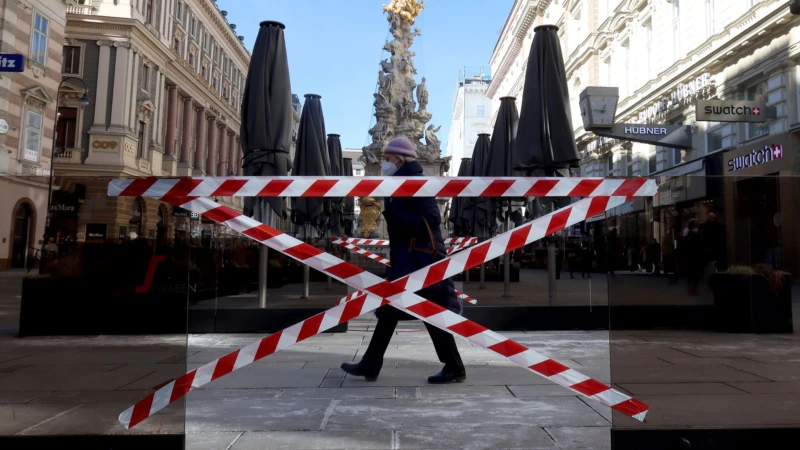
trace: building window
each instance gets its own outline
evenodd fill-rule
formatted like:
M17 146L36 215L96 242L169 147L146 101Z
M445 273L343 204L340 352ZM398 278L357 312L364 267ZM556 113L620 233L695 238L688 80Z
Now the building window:
M81 72L81 52L82 48L79 46L64 46L62 52L62 74L68 74L79 75Z
M485 117L486 113L485 109L485 105L477 105L476 108L476 116L481 117Z
M354 172L355 172L355 176L361 176L363 171L361 170L363 169L355 169Z
M138 139L137 154L137 158L143 158L145 154L146 138L145 130L146 126L146 123L142 121L139 122Z
M653 75L653 67L652 59L656 52L650 51L653 49L652 36L652 19L649 19L645 25L647 51L646 61L647 67L647 76L648 80L652 79Z
M625 176L630 177L633 175L633 168L634 160L632 151L631 147L625 150Z
M706 38L711 37L715 32L715 0L705 0L706 24Z
M768 90L766 81L764 81L747 89L745 93L746 97L745 100L752 101L765 101L766 99ZM746 123L746 136L747 140L756 138L764 135L769 134L769 127L767 123Z
M174 15L176 20L181 21L182 15L183 3L180 1L176 2L176 3Z
M672 27L673 31L673 43L674 59L679 60L681 57L680 22L680 0L673 0L673 23Z
M150 67L145 64L142 65L142 70L141 72L142 74L140 78L140 89L146 92L149 92L149 77Z
M40 65L45 66L47 61L48 33L49 20L38 13L34 13L34 18L32 34L31 38L30 59Z
M26 114L24 142L24 149L23 160L34 162L38 162L41 149L41 141L43 125L43 114L37 111L28 110Z
M719 150L723 147L722 142L722 135L723 127L720 126L720 122L707 122L707 131L706 135L707 139L707 153L710 153Z
M614 158L613 153L610 153L607 158L606 168L606 172L608 176L613 176L614 174Z
M153 0L145 0L145 23L150 24L152 23L153 19Z
M657 152L652 146L649 154L648 157L648 174L653 174L658 171L657 170Z
M56 129L56 148L67 149L76 148L77 118L77 108L61 107L58 111L58 119Z
M633 92L631 80L631 72L630 67L631 59L630 40L626 40L622 45L624 49L624 71L625 81L624 79L625 86L623 92L625 92L625 97L630 96Z

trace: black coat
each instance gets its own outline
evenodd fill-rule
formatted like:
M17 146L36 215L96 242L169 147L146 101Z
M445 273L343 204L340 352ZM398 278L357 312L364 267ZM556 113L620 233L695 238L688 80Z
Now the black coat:
M440 228L442 219L435 197L402 197L392 198L386 197L384 201L384 215L388 229L391 266L387 268L387 280L393 281L445 258L446 250ZM454 312L460 314L462 309L455 292L454 281L447 279L416 292L420 296ZM416 160L405 164L398 169L394 176L422 176L423 168ZM375 311L378 319L390 313L399 320L409 320L414 318L392 307L384 306ZM426 226L425 220L430 228L430 234Z

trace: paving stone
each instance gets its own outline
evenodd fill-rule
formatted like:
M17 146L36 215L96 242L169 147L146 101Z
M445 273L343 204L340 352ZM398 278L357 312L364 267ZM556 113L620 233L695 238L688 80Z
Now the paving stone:
M624 358L615 357L613 360L609 358L573 358L573 360L579 364L576 368L581 366L598 367L638 366L668 366L673 364L655 356L644 357L629 358L623 357Z
M48 395L46 392L28 391L10 391L6 392L0 391L0 404L20 404L30 402L40 397Z
M244 434L241 432L206 432L197 431L186 433L185 450L228 450L231 444L239 439Z
M726 364L751 374L752 374L775 381L800 381L800 363L765 363L743 360L735 360Z
M444 448L461 449L500 449L513 448L536 449L550 449L558 447L542 428L521 426L512 428L500 428L482 427L473 429L453 428L444 432L440 429L432 428L405 428L397 431L396 448L405 449L440 449Z
M736 382L765 381L765 378L761 377L726 366L708 365L697 365L695 366L666 366L662 367L634 366L615 368L613 375L614 383L622 384L637 383L647 383L651 384L662 383L705 382Z
M122 391L118 390L112 391L71 391L44 393L37 398L31 401L31 404L67 404L90 403L109 403L126 404L130 405L142 399L146 394L146 392L138 391Z
M576 393L564 387L552 383L543 385L508 386L515 397L558 397L569 396L573 397L577 395Z
M394 392L394 398L402 399L409 398L419 398L420 396L419 391L419 387L409 386L398 386L400 387L395 387Z
M394 387L384 386L386 387L344 387L332 389L312 388L289 388L283 389L277 399L283 400L302 399L389 399L394 398Z
M40 424L24 433L28 435L62 435L131 434L151 434L155 433L174 434L183 433L185 425L184 406L182 401L176 402L131 429L127 430L118 422L118 415L131 405L124 400L107 403L89 403L77 405L42 404L29 406L40 408L70 408L62 414L53 417L48 421Z
M620 385L627 391L636 396L643 395L688 395L739 394L747 395L744 391L722 383L667 383L645 384L637 384L630 383Z
M346 431L319 431L303 432L285 431L263 432L245 432L230 450L253 450L276 449L297 450L295 449L314 450L385 449L392 448L392 430L348 430Z
M38 364L36 365L26 365L19 369L20 372L37 372L64 373L76 374L94 372L108 372L125 367L121 364L56 364L52 365L44 364Z
M186 402L187 408L206 405L210 402L233 403L243 399L247 399L263 401L273 400L281 391L280 389L211 389L205 387L193 390L186 396Z
M321 384L327 373L327 369L287 369L261 366L254 364L235 371L206 385L207 389L233 389L242 388L247 389L301 387L317 387ZM152 374L124 387L125 390L134 390L149 389L169 380L162 375Z
M65 412L79 405L41 405L19 404L0 404L0 436L16 434Z
M555 439L559 446L567 448L578 448L602 450L611 448L611 432L610 427L561 427L559 428L545 428L546 432Z
M495 399L438 399L354 400L343 400L337 404L326 425L325 430L359 429L363 428L376 429L441 428L446 429L509 426L598 426L608 424L598 414L575 398L559 397L542 399L499 398Z
M110 351L103 349L99 349L95 351L72 351L65 349L57 351L39 353L17 360L18 364L45 365L90 365L94 364L105 365L140 364L155 363L180 354L179 352L171 351L120 351L118 350Z
M420 386L416 388L421 398L477 398L486 397L490 398L507 397L513 397L510 391L504 386L474 386L464 385L460 384L434 385L430 385Z
M791 394L800 394L800 382L773 382L768 381L764 382L755 382L733 383L728 383L732 386L752 394L778 394L782 393Z
M322 388L336 388L341 387L342 383L344 379L343 377L325 377L319 387Z
M517 366L515 367L476 367L467 371L467 380L459 384L471 386L495 386L516 385L551 384L553 382L524 368ZM366 383L379 386L416 386L427 385L427 377L433 374L420 370L399 368L395 369L384 367L376 381L368 382L362 377L353 377L348 375L345 379L343 386L362 386ZM585 375L597 378L601 381L608 382L608 375L596 370L584 370Z
M132 369L123 371L121 370L106 372L69 373L49 372L17 372L0 374L0 391L78 391L101 390L114 390L130 384L152 373L152 371L145 369ZM152 383L149 388L157 383Z
M643 424L614 411L614 425L635 428L651 428L684 426L697 427L751 427L800 426L800 394L737 394L735 395L694 395L689 398L681 395L667 395L651 396L643 395L636 398L650 405L650 410L647 415L647 424Z
M273 431L277 430L296 431L319 431L329 407L337 400L314 399L304 400L267 400L248 398L243 398L233 402L220 402L214 401L202 402L192 402L192 407L186 410L186 432L203 431Z

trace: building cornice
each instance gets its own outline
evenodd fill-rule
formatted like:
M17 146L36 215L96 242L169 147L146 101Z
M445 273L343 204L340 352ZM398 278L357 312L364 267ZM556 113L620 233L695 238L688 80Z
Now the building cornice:
M492 79L486 91L486 96L490 98L494 97L498 90L500 85L505 78L514 62L522 47L525 36L533 23L536 16L538 14L540 2L536 5L529 1L525 5L525 9L522 11L520 21L513 34L513 41L509 50L503 57L500 68L496 74L492 74ZM498 41L498 44L504 40L506 35L505 31L508 26L514 25L507 23L503 33Z
M212 0L197 0L202 3L202 7L209 17L215 24L220 32L224 35L229 44L240 58L240 62L244 67L246 73L250 60L250 55L234 31L223 17L220 11Z

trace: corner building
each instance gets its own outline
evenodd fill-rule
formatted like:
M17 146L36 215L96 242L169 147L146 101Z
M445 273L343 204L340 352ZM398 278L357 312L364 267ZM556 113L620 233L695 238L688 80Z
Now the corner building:
M104 241L141 237L165 245L182 236L211 233L212 224L201 223L186 212L151 199L105 196L109 178L155 176L205 176L241 174L240 117L241 98L250 56L242 41L215 2L210 0L86 0L67 8L66 38L63 45L65 83L58 94L60 103L57 148L62 149L54 164L57 190L53 194L52 234L59 242L68 237L84 243L88 236ZM84 82L93 102L83 107L77 101L83 91ZM240 210L242 199L218 199Z
M3 72L0 76L0 194L0 269L25 267L34 255L34 249L41 247L45 231L47 212L48 177L51 166L51 151L56 112L56 93L61 80L62 54L66 11L62 0L7 1L0 11L0 53L20 55L25 60L20 66L22 72Z
M661 193L659 198L635 201L586 226L583 231L597 234L615 228L622 246L636 249L654 237L661 243L666 265L674 248L675 236L693 217L703 224L711 211L726 225L728 246L727 258L730 263L766 263L798 274L800 243L793 230L798 226L798 184L791 179L800 175L796 159L800 121L798 56L800 52L800 16L791 16L787 2L756 0L516 0L491 59L493 79L487 94L492 100L495 117L500 96L516 96L519 106L534 26L541 24L557 24L568 78L575 136L582 157L581 170L583 176L655 176ZM583 129L578 102L579 93L587 86L610 86L620 88L616 122L649 125L662 123L692 126L692 148L683 150L597 137ZM704 99L764 101L771 113L766 123L698 121L695 113L696 101ZM781 157L759 159L743 170L730 170L729 161L778 147ZM768 200L759 211L742 207L742 197L768 191Z

